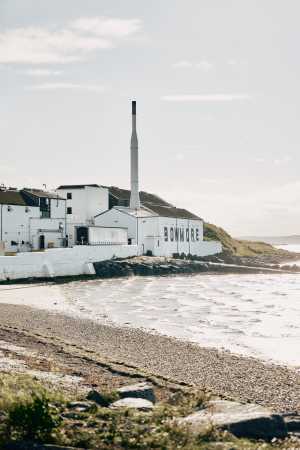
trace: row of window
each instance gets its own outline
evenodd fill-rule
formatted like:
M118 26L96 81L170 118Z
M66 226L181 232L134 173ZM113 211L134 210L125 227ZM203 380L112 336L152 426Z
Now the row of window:
M170 239L171 242L175 241L178 242L178 241L182 242L186 241L187 242L191 241L192 242L199 241L200 239L200 232L199 228L183 228L173 227L167 228L169 227L164 227L164 239L167 243Z

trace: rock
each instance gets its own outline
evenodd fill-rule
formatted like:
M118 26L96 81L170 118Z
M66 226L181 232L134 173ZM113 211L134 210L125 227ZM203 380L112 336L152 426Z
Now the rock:
M289 432L295 432L299 433L300 431L300 415L296 414L294 415L286 415L284 418L285 423Z
M73 409L77 412L87 412L95 408L95 404L91 402L78 401L76 402L72 402L68 403L68 407L69 409Z
M90 390L86 397L87 399L96 403L100 406L103 407L107 407L109 406L109 402L108 401L102 394L95 390Z
M222 400L217 400L208 402L207 409L202 410L179 420L179 424L190 424L192 432L199 433L204 432L210 426L214 426L223 430L226 430L238 437L243 437L253 439L262 439L269 440L273 438L285 438L287 435L287 428L281 415L274 414L267 408L254 404L239 404L241 403Z
M142 411L149 411L153 409L153 403L148 400L140 398L134 398L130 397L132 398L124 398L117 401L111 404L110 408L116 409L114 408L133 408Z
M153 388L150 384L144 383L138 383L136 384L122 387L118 389L117 390L118 393L121 399L124 398L139 398L148 400L153 403L156 401L154 392Z

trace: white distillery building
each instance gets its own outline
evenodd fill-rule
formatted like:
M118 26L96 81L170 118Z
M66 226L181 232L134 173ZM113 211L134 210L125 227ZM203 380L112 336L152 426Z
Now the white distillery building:
M155 256L170 256L177 254L204 256L220 253L222 249L220 242L203 240L203 220L196 215L184 209L177 208L154 195L139 191L138 144L136 125L136 102L132 102L132 126L131 149L131 190L127 191L114 187L108 187L108 197L109 210L101 211L95 216L94 221L95 226L104 227L122 227L128 230L128 242L138 246L139 254L151 254Z
M15 253L64 246L65 242L66 220L66 210L65 205L66 201L55 193L47 192L36 189L25 189L21 190L0 188L0 240L2 244L4 252Z
M109 210L109 196L108 189L96 184L82 184L80 185L62 185L58 187L56 191L60 197L63 197L66 201L67 235L68 246L90 244L96 242L95 239L96 230L91 230L94 224L94 218L99 212ZM107 233L100 237L99 235L99 243L104 241L109 242Z

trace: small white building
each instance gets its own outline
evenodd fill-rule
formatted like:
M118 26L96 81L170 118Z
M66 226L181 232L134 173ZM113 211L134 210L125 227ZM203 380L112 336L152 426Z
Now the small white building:
M96 214L109 208L109 198L108 189L96 184L84 184L80 185L62 185L58 187L56 191L60 196L66 200L67 239L70 247L79 244L89 244L88 226L89 227L94 225L94 217Z
M65 245L66 215L65 200L61 198L56 194L35 189L26 189L20 190L2 188L0 191L0 241L3 242L5 252L23 252L48 248L61 247Z

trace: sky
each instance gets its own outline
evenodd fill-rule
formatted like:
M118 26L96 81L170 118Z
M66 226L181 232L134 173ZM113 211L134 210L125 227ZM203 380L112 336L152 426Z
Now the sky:
M0 182L7 186L56 188L60 184L95 183L129 188L131 116L131 99L137 100L141 189L157 194L179 207L187 208L208 221L223 227L235 236L300 234L300 140L299 131L300 89L299 24L300 4L297 0L150 0L19 0L0 0L0 144L2 159L0 166Z

